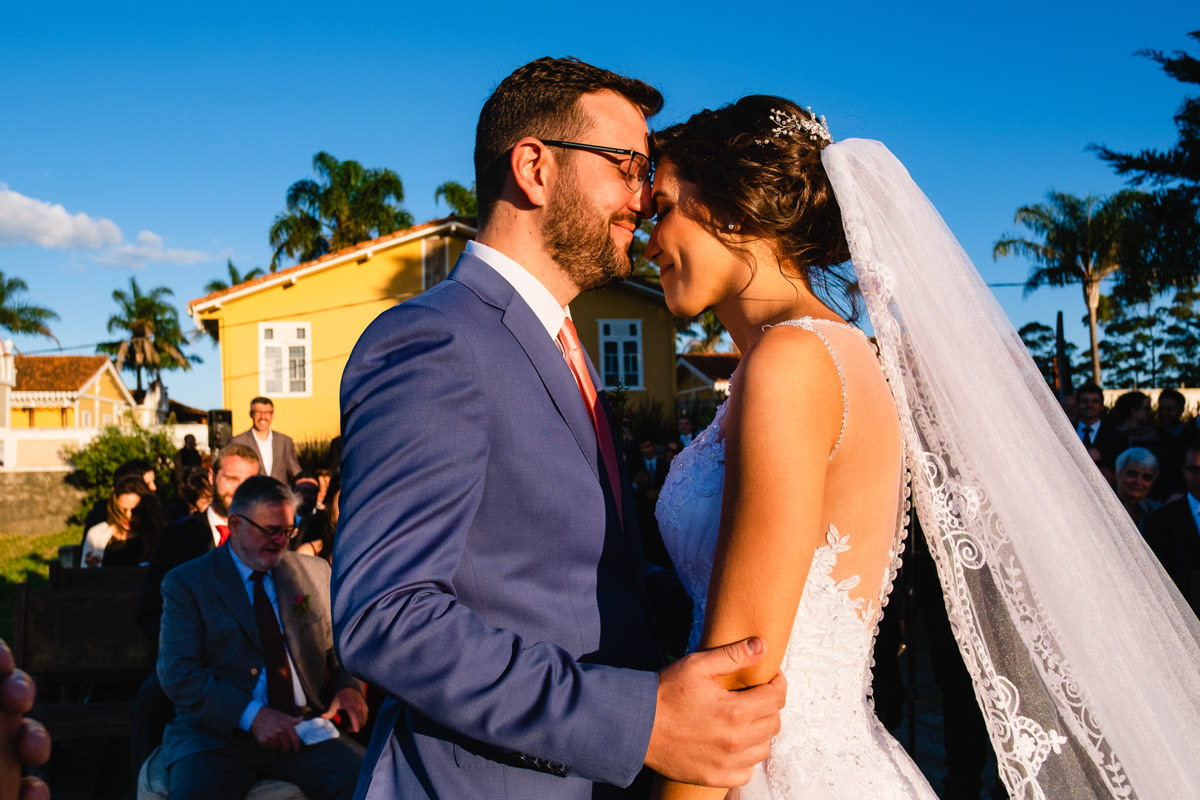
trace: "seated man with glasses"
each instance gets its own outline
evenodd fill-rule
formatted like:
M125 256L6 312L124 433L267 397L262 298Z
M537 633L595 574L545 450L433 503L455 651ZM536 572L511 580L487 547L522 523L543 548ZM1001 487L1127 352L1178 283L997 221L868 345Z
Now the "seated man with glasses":
M164 605L157 670L162 687L176 706L177 714L164 735L161 758L167 766L171 798L243 798L257 780L278 779L296 784L310 800L352 797L363 753L362 747L323 722L342 711L352 732L365 721L367 711L361 684L339 665L333 649L329 600L330 567L323 561L287 551L289 540L295 535L294 514L297 499L285 485L265 475L248 478L235 493L229 511L229 546L218 548L171 571L163 582Z

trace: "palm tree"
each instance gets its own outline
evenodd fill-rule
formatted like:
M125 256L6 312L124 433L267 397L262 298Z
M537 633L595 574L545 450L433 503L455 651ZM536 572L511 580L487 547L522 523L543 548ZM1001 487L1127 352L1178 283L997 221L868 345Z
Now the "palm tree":
M162 370L177 369L189 370L192 364L202 361L198 356L184 354L181 349L187 341L181 330L177 310L165 300L174 294L170 288L160 286L143 293L135 278L131 278L129 293L119 289L113 291L112 297L120 311L109 318L107 328L110 333L124 332L124 339L98 344L97 351L114 357L117 369L132 369L137 377L137 390L143 390L142 374L144 369L153 379L159 379Z
M51 310L43 307L31 304L18 297L29 289L27 285L20 277L7 277L0 270L0 328L15 334L28 334L48 337L60 344L47 325L50 320L59 320L59 315Z
M269 242L274 250L269 270L276 271L281 255L304 261L413 225L412 216L398 205L403 201L403 187L399 176L390 169L366 169L354 160L340 161L328 153L318 152L313 159L313 168L320 180L303 179L292 184L287 193L287 212L277 216L269 231Z
M717 346L726 332L725 328L713 310L707 309L699 315L691 320L692 325L685 332L692 337L688 345L688 353L704 353L715 352Z
M1042 286L1063 286L1080 283L1086 305L1091 347L1092 380L1099 385L1101 377L1097 327L1097 310L1100 304L1100 282L1121 270L1118 253L1124 226L1131 208L1140 196L1135 191L1122 191L1106 199L1089 196L1082 198L1066 193L1049 192L1046 203L1019 207L1013 220L1028 229L1036 238L1004 237L994 244L993 257L1022 255L1036 264L1025 283L1026 294Z
M228 282L220 278L209 281L204 287L205 292L211 293L225 290L262 275L264 271L258 267L254 268L242 275L238 270L231 259L227 259Z
M454 181L447 181L436 188L434 196L435 202L444 199L454 215L469 218L477 217L477 196L474 182L469 189Z

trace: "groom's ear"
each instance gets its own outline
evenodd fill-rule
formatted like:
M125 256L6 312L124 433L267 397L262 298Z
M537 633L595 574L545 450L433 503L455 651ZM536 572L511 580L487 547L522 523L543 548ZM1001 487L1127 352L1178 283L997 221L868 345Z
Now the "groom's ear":
M512 149L510 157L511 177L514 188L519 196L517 206L545 207L548 203L554 181L558 173L559 164L551 149L538 139L533 137L524 137Z

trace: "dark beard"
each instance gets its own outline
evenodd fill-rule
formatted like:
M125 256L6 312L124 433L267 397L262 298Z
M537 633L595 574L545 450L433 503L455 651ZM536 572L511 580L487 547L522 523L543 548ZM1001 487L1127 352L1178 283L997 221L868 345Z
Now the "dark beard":
M630 218L636 225L637 219L631 215L617 215L602 221L579 191L573 173L567 173L557 187L548 207L548 214L543 227L543 235L547 252L582 291L601 287L615 280L627 278L632 270L628 251L622 253L612 240L610 227L612 222Z

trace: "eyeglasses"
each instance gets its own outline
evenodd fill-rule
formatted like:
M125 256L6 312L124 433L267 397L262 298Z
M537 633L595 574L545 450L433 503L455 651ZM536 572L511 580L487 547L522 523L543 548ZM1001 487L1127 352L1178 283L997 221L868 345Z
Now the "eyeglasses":
M615 148L569 141L543 139L542 142L547 145L567 149L571 149L626 156L617 166L623 176L627 188L632 192L639 192L645 184L652 180L653 172L649 157L635 150Z
M294 525L283 527L279 527L267 528L258 524L253 520L241 514L236 515L257 529L270 540L282 538L290 539L295 537L298 532L298 527Z

